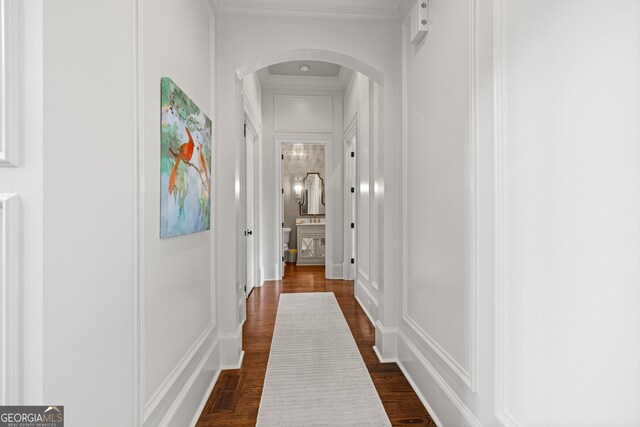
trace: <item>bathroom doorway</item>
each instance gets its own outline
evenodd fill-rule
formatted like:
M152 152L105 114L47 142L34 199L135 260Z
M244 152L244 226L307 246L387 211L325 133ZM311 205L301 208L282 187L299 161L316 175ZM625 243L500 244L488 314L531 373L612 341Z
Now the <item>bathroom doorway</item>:
M325 137L307 137L303 140L282 140L279 144L280 167L278 172L280 192L280 222L282 226L282 276L284 276L286 264L298 266L318 265L325 266L327 257L327 243L326 222L329 199L327 195L327 166L331 157L331 141Z

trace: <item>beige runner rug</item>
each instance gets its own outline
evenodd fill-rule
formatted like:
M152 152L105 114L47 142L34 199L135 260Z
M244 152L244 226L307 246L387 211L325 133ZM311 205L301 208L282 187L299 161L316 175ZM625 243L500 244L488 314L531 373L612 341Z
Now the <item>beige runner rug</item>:
M281 294L257 423L258 426L387 426L391 425L346 321L333 293Z

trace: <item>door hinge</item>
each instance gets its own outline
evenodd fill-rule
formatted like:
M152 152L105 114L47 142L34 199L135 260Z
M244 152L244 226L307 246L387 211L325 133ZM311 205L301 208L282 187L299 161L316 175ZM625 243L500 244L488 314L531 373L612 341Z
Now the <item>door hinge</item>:
M245 122L243 129L243 132L245 139L247 135L247 126Z
M355 223L352 222L351 224L351 228L354 229L355 227Z
M355 264L355 259L353 258L351 258L351 264Z
M353 159L355 156L355 152L352 151L350 154Z
M282 153L281 158L283 160L284 160L284 156Z
M281 189L282 194L284 194L284 188Z
M353 187L350 188L351 193L355 193L355 188Z
M282 228L286 227L285 226L285 224L283 221L282 223Z
M285 257L283 255L282 260L283 263L285 261Z
M247 287L248 286L244 285L244 289L245 295L247 292Z

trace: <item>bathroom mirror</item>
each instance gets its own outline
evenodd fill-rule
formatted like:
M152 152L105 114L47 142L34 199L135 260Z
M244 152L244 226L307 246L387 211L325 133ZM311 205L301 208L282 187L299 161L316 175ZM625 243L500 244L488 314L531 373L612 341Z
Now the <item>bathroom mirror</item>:
M325 215L324 190L324 183L319 173L307 173L306 177L303 181L303 188L302 201L300 204L300 215Z

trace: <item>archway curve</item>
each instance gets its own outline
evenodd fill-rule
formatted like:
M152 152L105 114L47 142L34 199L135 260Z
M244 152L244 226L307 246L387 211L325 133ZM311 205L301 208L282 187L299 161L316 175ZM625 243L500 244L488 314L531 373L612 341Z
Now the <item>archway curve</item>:
M237 78L241 79L251 73L272 65L284 62L306 60L320 61L334 63L345 67L350 68L367 76L379 84L383 86L384 79L384 75L377 69L351 56L337 52L319 49L295 49L269 54L256 61L252 62L241 67L236 70Z

